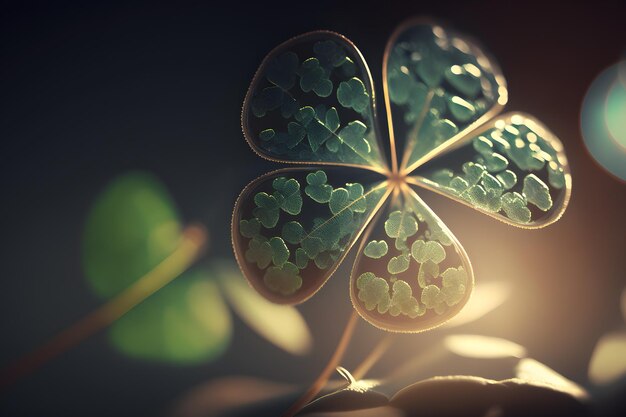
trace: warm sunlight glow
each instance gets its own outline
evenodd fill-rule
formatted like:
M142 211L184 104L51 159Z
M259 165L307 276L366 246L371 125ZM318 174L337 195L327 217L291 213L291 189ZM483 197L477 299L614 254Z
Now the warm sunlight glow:
M442 328L448 328L460 326L474 321L479 319L501 305L509 298L512 289L509 282L503 281L495 281L486 283L478 283L475 287L474 291L468 303L458 315L443 325Z
M507 340L499 338L474 335L452 335L444 338L444 344L449 350L458 355L473 358L487 358L524 357L526 354L526 350L523 346Z

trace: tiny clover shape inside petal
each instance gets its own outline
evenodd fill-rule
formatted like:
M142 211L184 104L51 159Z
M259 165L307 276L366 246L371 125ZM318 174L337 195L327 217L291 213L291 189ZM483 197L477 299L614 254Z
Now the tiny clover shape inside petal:
M392 238L400 238L404 239L412 236L418 231L418 225L416 219L409 214L403 211L398 210L391 213L385 223L385 230L388 236Z
M264 282L270 289L284 295L291 295L301 287L302 283L302 279L298 274L299 270L297 266L289 262L285 262L282 266L278 267L279 266L270 267L264 275Z

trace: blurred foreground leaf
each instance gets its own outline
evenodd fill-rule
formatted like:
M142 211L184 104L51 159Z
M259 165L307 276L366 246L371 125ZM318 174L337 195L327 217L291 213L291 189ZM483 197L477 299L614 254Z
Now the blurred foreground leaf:
M464 325L479 319L497 308L505 302L511 294L511 285L507 282L499 282L478 283L476 284L470 299L460 313L440 327L443 328L450 328Z
M450 376L448 377L437 377L418 382L400 391L391 399L390 404L405 411L410 417L429 416L449 416L470 417L495 416L504 417L551 416L567 416L572 417L589 415L586 404L575 397L543 385L538 385L518 379L511 379L499 381L469 376Z
M546 365L530 358L523 358L518 364L515 369L516 377L534 384L544 384L554 389L568 394L578 398L584 399L588 397L587 392L577 384L550 368Z
M196 388L185 395L174 405L171 415L177 417L213 417L229 415L237 415L236 410L245 410L250 404L254 404L260 409L260 403L271 401L278 402L278 398L286 397L290 400L299 391L295 386L264 380L252 377L234 376L213 380ZM280 407L275 413L280 413Z
M112 325L110 332L112 344L123 352L131 356L143 359L181 363L195 363L215 358L227 348L231 337L232 326L230 314L222 298L217 284L210 280L210 275L207 271L199 269L184 274L136 307Z
M513 357L520 358L526 356L526 350L523 346L505 339L476 335L452 335L445 337L444 342L446 348L458 355L473 358L496 358Z
M249 286L238 267L234 262L221 261L214 264L219 281L227 298L234 310L248 326L270 342L290 353L298 355L306 354L310 350L312 343L312 338L308 327L304 319L296 308L292 306L274 304L261 296Z
M181 227L177 211L164 186L152 175L142 172L133 172L117 178L110 183L97 198L87 218L84 232L83 251L83 263L85 275L95 292L103 298L109 298L119 293L152 269L175 250L181 236Z
M181 246L181 226L178 213L164 186L153 175L143 172L131 172L113 180L97 198L87 218L84 233L84 250L83 263L86 277L97 294L120 304L115 309L132 309L111 325L110 338L116 348L133 357L151 360L181 363L193 363L214 358L227 348L232 328L230 314L223 301L217 285L206 271L186 272L178 276L188 265L163 276L146 276ZM132 287L132 293L123 292ZM122 293L125 297L117 299Z
M361 410L381 407L388 404L388 397L374 390L380 383L380 381L374 380L355 380L350 373L344 368L340 367L336 370L346 379L347 384L342 388L313 400L298 413L300 415L315 413L347 411Z
M615 381L626 373L626 332L622 331L607 334L601 337L593 352L588 371L589 377L592 382L596 384L607 384Z

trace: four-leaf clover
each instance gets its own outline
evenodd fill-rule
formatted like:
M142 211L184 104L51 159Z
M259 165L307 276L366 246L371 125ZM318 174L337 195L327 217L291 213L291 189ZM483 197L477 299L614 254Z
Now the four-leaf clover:
M272 161L306 165L270 172L246 186L235 206L231 233L236 257L250 284L272 302L295 305L311 297L331 275L362 235L351 277L351 300L361 316L374 325L390 331L417 332L438 326L459 312L468 299L474 282L470 261L455 237L412 188L416 186L440 193L506 223L525 228L538 228L558 220L568 203L572 183L561 142L535 118L518 112L497 116L508 99L505 81L494 61L473 41L440 26L414 19L400 26L389 39L383 60L383 86L386 114L389 127L388 146L384 145L378 126L372 81L367 65L356 47L344 36L324 30L301 35L277 47L265 58L256 74L244 102L242 121L245 138L257 154Z

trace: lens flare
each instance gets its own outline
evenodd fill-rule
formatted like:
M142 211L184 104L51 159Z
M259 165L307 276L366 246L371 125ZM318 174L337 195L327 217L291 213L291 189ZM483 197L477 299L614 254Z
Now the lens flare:
M626 60L622 60L603 71L592 83L583 101L581 113L581 129L585 145L593 157L598 163L612 174L623 180L626 180L626 117L626 78L623 74L626 70Z

